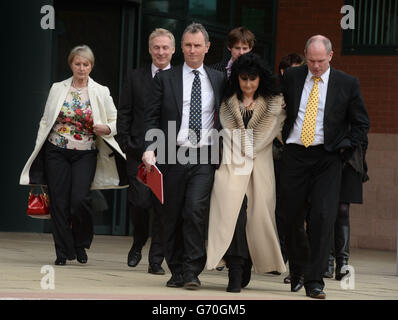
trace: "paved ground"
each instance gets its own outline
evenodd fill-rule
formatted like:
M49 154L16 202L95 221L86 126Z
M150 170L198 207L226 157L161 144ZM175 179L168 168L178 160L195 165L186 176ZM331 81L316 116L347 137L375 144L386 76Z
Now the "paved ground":
M225 291L227 283L227 271L204 271L200 277L202 288L197 291L189 291L182 288L167 288L165 285L170 276L169 270L164 276L147 274L148 261L147 256L149 244L144 248L141 263L135 268L127 267L126 258L132 242L131 237L107 236L95 236L92 247L88 252L89 261L85 266L76 261L68 262L66 266L54 266L55 255L51 235L34 233L0 233L0 299L60 299L151 300L299 300L313 300L305 297L304 289L297 293L290 292L290 286L282 283L284 275L254 274L248 287L239 294L228 293ZM355 289L343 289L338 281L331 279L325 279L327 300L398 300L398 278L396 274L396 256L393 252L353 249L350 262L355 270ZM44 265L50 265L54 271L54 289L41 289L42 278L51 275L48 271L40 272ZM164 262L163 267L167 269Z

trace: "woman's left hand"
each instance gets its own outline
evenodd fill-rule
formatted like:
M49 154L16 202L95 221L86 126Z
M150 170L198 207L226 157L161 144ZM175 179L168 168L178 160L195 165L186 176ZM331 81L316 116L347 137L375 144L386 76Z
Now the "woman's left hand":
M97 124L93 126L93 130L96 135L101 135L99 136L105 135L109 135L111 132L111 130L108 125L98 124Z

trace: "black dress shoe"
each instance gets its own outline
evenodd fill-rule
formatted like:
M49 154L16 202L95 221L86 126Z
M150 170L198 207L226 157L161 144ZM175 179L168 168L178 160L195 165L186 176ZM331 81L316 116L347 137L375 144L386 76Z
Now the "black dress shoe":
M82 247L80 248L76 248L76 257L78 262L83 264L87 263L88 259L85 249Z
M166 286L168 287L172 287L176 288L179 287L183 287L184 285L184 280L182 275L180 274L172 274L171 278L167 281Z
M54 263L56 265L65 265L66 263L66 258L57 258Z
M303 276L301 276L291 275L291 290L292 292L296 292L300 290L303 286L304 284L304 280Z
M224 268L224 266L220 266L222 267L216 267L217 272L218 271L222 271Z
M140 261L142 257L141 251L135 250L130 250L129 254L128 255L128 263L127 263L129 267L136 267Z
M333 278L333 273L329 272L331 271L326 271L325 273L324 271L323 278Z
M270 271L272 272L267 272L267 274L277 275L281 275L281 273L277 271Z
M341 272L341 269L346 265L337 265L336 268L335 279L339 281L346 275L349 273L349 270L344 271L346 272Z
M154 263L153 264L149 264L148 269L148 273L158 275L163 275L165 274L165 270L162 268L160 264Z
M308 296L315 299L325 299L326 297L326 295L324 291L320 288L316 288L308 289L306 287L306 296Z
M200 281L197 276L196 276L192 273L187 273L189 274L184 274L183 281L184 279L184 288L190 290L195 290L199 289L201 285Z

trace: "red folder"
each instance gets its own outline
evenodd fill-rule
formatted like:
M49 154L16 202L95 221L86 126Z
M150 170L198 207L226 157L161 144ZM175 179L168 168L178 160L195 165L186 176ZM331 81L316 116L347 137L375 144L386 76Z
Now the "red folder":
M148 171L143 163L141 163L138 168L137 179L142 183L148 186L163 205L164 201L163 184L163 176L159 169L154 165L151 166L151 171Z

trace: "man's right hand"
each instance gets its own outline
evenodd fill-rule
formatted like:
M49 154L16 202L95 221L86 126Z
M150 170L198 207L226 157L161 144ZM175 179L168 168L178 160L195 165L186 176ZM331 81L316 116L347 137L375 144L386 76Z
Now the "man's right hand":
M156 161L156 159L154 151L147 151L143 153L142 160L144 164L145 165L147 170L150 171L152 165L155 165Z

